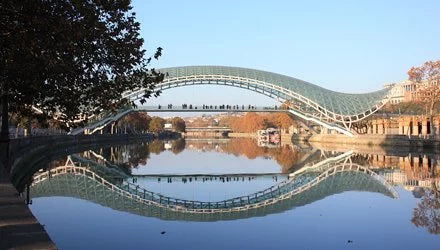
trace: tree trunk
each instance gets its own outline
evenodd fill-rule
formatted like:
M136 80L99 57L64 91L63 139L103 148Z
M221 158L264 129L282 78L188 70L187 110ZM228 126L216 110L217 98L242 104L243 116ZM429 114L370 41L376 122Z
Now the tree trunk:
M31 137L32 135L32 120L29 120L28 124L27 122L28 136Z
M431 169L431 188L433 191L436 199L437 197L438 199L439 193L440 193L436 184L436 165L432 164Z
M431 100L430 109L430 115L432 118L434 109L435 103L436 103L434 99Z
M434 123L434 107L436 102L435 102L433 98L431 101L430 110L430 126L429 130L431 134L433 133Z
M9 132L8 113L8 85L6 82L3 87L1 102L2 106L2 123L1 127L0 140L3 141L9 141Z

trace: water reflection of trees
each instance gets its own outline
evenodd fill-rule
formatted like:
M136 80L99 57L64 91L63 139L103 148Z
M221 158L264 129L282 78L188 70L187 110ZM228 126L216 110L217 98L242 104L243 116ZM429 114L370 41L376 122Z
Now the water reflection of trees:
M178 154L180 153L185 149L186 145L186 141L184 139L180 138L181 139L174 140L172 143L172 148L171 148L173 153L177 155Z
M420 227L425 227L430 233L435 234L440 234L440 203L439 194L438 190L435 190L424 188L421 191L422 198L415 209L414 208L412 222L415 226Z
M432 175L431 182L431 188L421 188L420 192L421 196L421 200L417 205L413 212L412 222L415 226L420 227L425 227L430 233L435 234L440 234L440 192L437 186L436 181L436 171L434 167L431 170Z
M291 169L293 165L299 162L301 158L307 154L307 153L296 149L287 145L279 148L271 148L259 147L257 143L254 139L246 138L239 139L234 139L227 142L223 144L209 145L205 143L191 143L191 146L198 149L207 151L211 150L215 150L230 154L237 156L244 156L249 159L254 159L258 157L264 157L268 158L273 159L281 166L283 173L287 173Z
M107 159L110 159L111 162L125 168L130 169L134 167L138 167L139 165L143 165L147 164L147 161L150 155L149 145L145 143L137 144L112 147L109 151L110 157L103 156Z
M159 154L166 150L165 145L165 141L159 140L153 140L153 141L146 143L126 145L120 146L116 146L99 150L100 154L112 163L119 165L117 166L128 168L126 169L136 168L140 165L146 165L147 161L150 157L150 153ZM184 139L178 139L170 142L171 144L171 150L174 154L178 154L182 152L185 148L186 143Z
M127 145L104 148L98 151L101 155L112 163L128 169L136 168L140 165L146 165L151 153L158 154L168 149L176 155L180 153L189 147L193 149L204 151L215 151L230 154L237 156L244 156L249 159L254 159L258 157L273 159L281 166L283 174L287 172L297 163L304 157L307 153L288 146L287 145L279 148L269 148L259 147L255 140L249 138L233 139L225 143L209 142L195 142L187 143L184 138L170 141L156 140L147 143Z
M158 154L159 154L165 150L164 142L159 140L152 140L154 141L150 142L148 147L151 153Z

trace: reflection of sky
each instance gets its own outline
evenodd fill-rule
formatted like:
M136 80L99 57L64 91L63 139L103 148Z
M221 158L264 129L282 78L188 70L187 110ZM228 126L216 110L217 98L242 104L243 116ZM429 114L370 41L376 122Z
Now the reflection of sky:
M166 178L161 178L160 183L157 178L138 177L136 184L152 192L160 193L166 196L189 200L210 201L219 201L240 196L248 195L263 190L272 186L286 178L282 176L277 176L277 181L271 176L259 176L252 179L248 179L251 177L235 178L231 176L232 180L223 182L219 178L210 180L203 181L202 177L198 177L196 182L193 177L191 182L183 183L181 178L172 178L172 182L168 183Z
M51 237L60 249L208 249L264 249L439 249L440 236L429 234L425 228L417 228L411 223L412 213L417 201L409 191L399 188L400 199L392 199L376 193L358 192L347 192L330 196L316 202L278 214L231 221L199 222L166 221L155 218L144 217L114 210L87 201L62 197L36 198L30 207L33 213L45 227ZM350 239L354 243L346 243Z
M135 175L160 174L227 174L250 173L280 173L281 170L279 165L274 160L261 158L250 160L243 156L233 156L235 155L216 152L199 152L191 150L185 150L176 155L169 151L165 151L158 155L151 154L146 165L140 165L137 169L133 169L132 172Z

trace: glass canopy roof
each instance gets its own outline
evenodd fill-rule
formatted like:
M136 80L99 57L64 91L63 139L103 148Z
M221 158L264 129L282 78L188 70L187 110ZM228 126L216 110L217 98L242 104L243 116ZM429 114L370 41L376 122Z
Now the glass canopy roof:
M184 67L173 67L160 69L159 71L165 74L165 80L172 80L172 78L193 76L194 77L205 75L214 75L233 76L262 81L268 83L276 85L292 91L318 104L328 111L345 116L350 116L362 114L378 104L385 99L390 89L385 89L374 92L362 94L350 94L337 92L323 88L317 85L291 77L275 73L259 70L237 67L215 66L186 66Z

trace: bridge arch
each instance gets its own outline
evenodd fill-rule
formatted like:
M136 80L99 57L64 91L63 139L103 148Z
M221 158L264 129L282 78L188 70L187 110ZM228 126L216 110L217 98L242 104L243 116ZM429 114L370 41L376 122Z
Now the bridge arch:
M391 198L396 198L393 191L388 189L379 178L354 165L350 167L341 165L329 168L328 175L322 175L319 180L315 179L291 191L280 196L275 193L276 197L267 199L252 205L240 205L240 199L236 200L236 206L216 209L215 202L211 203L206 202L202 204L197 203L197 209L187 208L183 202L176 206L175 201L171 201L172 205L166 205L167 197L162 197L162 202L155 198L153 202L149 196L144 200L141 189L136 196L136 190L126 192L97 177L93 172L89 172L82 168L61 167L51 170L53 175L49 178L40 177L31 188L31 198L39 197L60 196L72 197L91 201L115 209L150 217L156 217L167 220L210 221L239 219L278 213L308 204L334 194L350 191L362 191L379 193ZM187 205L192 204L189 200Z
M293 101L293 105L290 108L300 114L321 121L339 124L349 129L352 123L362 120L371 115L385 105L390 96L391 89L383 89L375 92L363 94L350 94L337 92L326 89L311 83L287 76L270 72L246 68L219 66L184 66L159 69L159 71L165 74L165 78L163 82L157 85L155 90L165 90L180 87L194 85L218 85L236 87L250 90L270 97L276 99L281 102L288 101ZM134 101L140 99L145 89L138 89L136 90L123 93L123 97Z
M137 204L141 207L154 208L167 213L180 214L191 219L195 216L199 219L205 217L210 218L214 216L223 218L225 214L243 214L249 214L249 211L264 211L273 207L277 207L281 204L287 204L306 193L310 194L315 199L321 195L313 194L315 189L320 187L323 182L331 186L335 185L334 178L338 178L345 173L349 174L348 178L355 176L359 177L359 184L369 183L363 191L369 191L378 192L393 198L398 197L398 193L383 179L374 172L367 168L351 162L350 153L337 156L309 166L290 174L290 178L262 191L245 196L241 196L216 202L208 202L184 200L166 196L143 189L136 185L126 182L115 184L86 167L78 166L69 157L65 165L42 172L34 176L33 189L33 197L44 196L40 191L51 190L50 186L53 182L57 188L64 186L57 184L57 180L63 180L62 176L78 177L90 183L85 188L94 186L125 198ZM353 182L343 178L338 182L343 185ZM326 186L323 190L328 190L329 186ZM343 188L338 193L347 189Z

